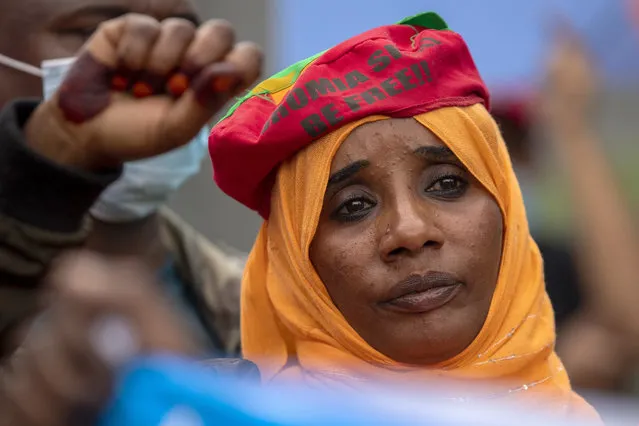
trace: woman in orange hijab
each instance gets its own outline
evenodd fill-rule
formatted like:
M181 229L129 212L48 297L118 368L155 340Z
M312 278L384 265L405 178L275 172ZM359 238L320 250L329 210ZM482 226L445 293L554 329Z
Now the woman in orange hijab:
M522 198L501 133L489 113L488 93L463 40L434 13L426 13L360 35L274 75L241 99L212 131L210 145L216 181L225 192L261 214L265 220L247 264L242 289L242 342L245 357L258 364L265 382L297 378L313 384L356 383L362 380L427 380L434 377L492 381L499 396L548 395L553 406L567 413L597 414L572 391L565 371L554 350L555 337L553 312L544 287L541 256L529 233Z

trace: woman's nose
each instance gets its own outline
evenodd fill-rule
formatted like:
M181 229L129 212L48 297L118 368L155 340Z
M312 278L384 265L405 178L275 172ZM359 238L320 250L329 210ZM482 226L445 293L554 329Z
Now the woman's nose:
M426 249L439 249L443 244L443 236L441 231L436 225L436 206L429 205L428 201L416 198L408 199L395 203L394 207L389 207L389 211L382 215L383 219L380 224L382 235L380 242L380 253L383 260L390 263L400 257L417 255Z

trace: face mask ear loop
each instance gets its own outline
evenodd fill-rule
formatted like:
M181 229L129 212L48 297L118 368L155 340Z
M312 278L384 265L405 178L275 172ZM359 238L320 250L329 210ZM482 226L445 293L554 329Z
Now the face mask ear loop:
M43 73L41 69L37 67L21 62L1 54L0 55L0 63L6 66L29 74L37 77L42 78L43 77Z

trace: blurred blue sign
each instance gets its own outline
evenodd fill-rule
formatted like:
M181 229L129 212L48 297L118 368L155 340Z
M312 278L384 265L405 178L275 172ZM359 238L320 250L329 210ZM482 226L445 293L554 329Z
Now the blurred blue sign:
M439 384L426 389L417 390L406 385L397 390L388 385L356 390L336 389L322 391L296 386L260 386L222 377L189 360L161 356L137 360L123 374L111 406L103 415L99 426L346 426L365 425L412 426L416 425L431 426L509 426L515 424L522 426L568 426L574 423L566 423L538 411L533 413L509 406L504 400L448 398L448 394L459 395L461 390ZM581 420L579 426L586 426ZM464 394L470 394L465 388Z

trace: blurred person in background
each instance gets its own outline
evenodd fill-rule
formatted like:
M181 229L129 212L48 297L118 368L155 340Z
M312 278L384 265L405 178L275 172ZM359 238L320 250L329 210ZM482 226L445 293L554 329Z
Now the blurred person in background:
M541 172L539 162L536 157L538 146L534 146L534 136L532 132L535 123L531 110L532 96L527 93L515 92L495 98L491 112L501 130L509 151L525 202L527 217L531 231L538 245L544 261L544 272L547 290L552 302L557 326L560 332L565 323L577 310L581 304L581 294L578 274L571 245L554 238L549 238L543 231L542 215L540 203L544 203L539 194L536 183Z
M83 244L94 251L110 255L138 258L157 271L165 288L174 296L172 300L190 317L201 338L208 342L213 352L239 354L239 287L243 266L243 257L232 254L211 243L172 212L161 208L169 196L198 171L207 146L208 130L206 126L187 144L159 157L126 163L121 178L115 170L108 174L93 170L80 170L59 158L58 146L20 146L24 141L2 141L3 174L16 185L15 192L3 191L1 213L4 226L23 237L2 240L2 273L8 277L0 285L0 333L3 346L15 346L12 331L33 308L39 281L51 259L63 249ZM4 59L0 64L0 107L7 107L3 127L11 126L11 119L23 124L36 105L35 101L12 102L19 98L43 98L43 78L46 97L51 96L59 86L71 63L40 76L37 68L44 60L73 57L105 20L132 12L162 20L168 18L170 30L166 36L186 41L195 40L191 55L198 50L204 58L223 53L234 43L233 29L225 22L212 22L196 34L195 29L199 19L190 0L117 0L97 1L75 0L8 0L3 2L0 18L0 52ZM164 73L177 62L174 57L185 52L154 52L157 71ZM135 90L154 89L166 79L150 74ZM91 219L87 222L84 216L91 205ZM143 155L149 157L162 153L158 150ZM135 81L123 82L131 87Z
M596 131L597 84L596 67L576 34L566 28L558 33L548 65L545 88L536 102L503 99L494 112L501 127L522 186L527 212L533 232L540 232L538 203L542 202L532 189L532 184L541 168L535 161L531 127L537 124L543 129L550 149L557 159L563 177L569 185L575 227L573 240L564 245L540 236L536 239L543 254L547 288L555 309L558 332L557 349L576 388L610 392L636 391L636 375L639 363L639 310L639 242L632 212L623 199L620 189ZM536 112L530 110L535 107L540 109Z
M589 57L579 37L568 29L559 33L555 51L550 59L546 84L541 101L542 126L546 129L551 144L569 183L576 227L574 253L583 292L583 303L579 310L563 329L558 345L575 384L579 387L612 390L628 390L639 363L639 288L639 238L636 231L637 224L629 207L626 203L603 148L604 144L597 135L595 128L598 84L596 65Z

